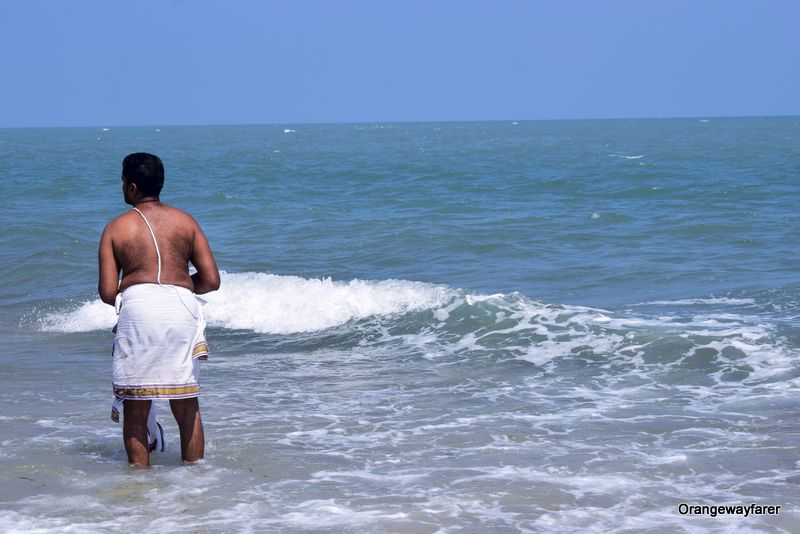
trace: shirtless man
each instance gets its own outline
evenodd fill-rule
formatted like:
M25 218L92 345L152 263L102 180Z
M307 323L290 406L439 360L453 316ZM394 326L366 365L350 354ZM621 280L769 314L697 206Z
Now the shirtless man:
M119 314L114 349L114 391L117 405L121 402L124 408L123 437L128 459L132 465L149 466L147 420L153 398L168 398L180 431L182 459L187 463L204 458L204 437L199 407L199 359L208 354L203 334L205 323L202 317L202 307L191 293L202 294L217 290L220 285L220 276L208 241L196 221L187 213L160 202L159 197L164 178L163 164L157 156L136 152L123 160L122 187L125 202L134 208L108 223L103 232L99 246L99 293L103 302L116 306ZM198 270L195 274L189 275L189 262Z

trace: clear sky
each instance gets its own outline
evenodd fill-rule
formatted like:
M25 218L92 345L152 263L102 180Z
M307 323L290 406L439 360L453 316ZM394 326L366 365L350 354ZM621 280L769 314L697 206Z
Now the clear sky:
M88 126L535 119L777 115L800 115L800 0L283 0L0 0L0 126Z

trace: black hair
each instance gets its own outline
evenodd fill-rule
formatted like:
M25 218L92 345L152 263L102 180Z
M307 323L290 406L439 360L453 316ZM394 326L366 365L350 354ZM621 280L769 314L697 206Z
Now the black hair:
M122 175L128 183L135 183L143 195L150 196L158 197L163 186L164 182L164 169L162 161L157 156L147 153L134 153L124 157L123 164Z

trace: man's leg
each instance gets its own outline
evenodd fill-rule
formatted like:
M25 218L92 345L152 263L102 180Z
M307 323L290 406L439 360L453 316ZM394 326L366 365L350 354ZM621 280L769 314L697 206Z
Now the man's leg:
M173 414L179 427L182 459L186 462L195 462L203 458L204 454L204 435L199 407L199 402L197 397L194 398L170 400L170 405Z
M147 433L147 421L152 401L148 400L125 400L123 404L123 437L128 459L130 464L142 467L149 467L149 453Z

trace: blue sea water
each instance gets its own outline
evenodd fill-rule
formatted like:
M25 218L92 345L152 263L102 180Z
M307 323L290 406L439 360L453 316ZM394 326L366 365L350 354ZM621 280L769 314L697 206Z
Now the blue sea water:
M595 532L795 531L800 515L798 420L800 413L800 287L798 242L800 185L799 117L589 121L24 129L0 129L0 246L2 257L0 332L6 349L0 359L0 532L119 532L135 529L205 532ZM127 469L119 427L110 423L110 350L115 312L96 297L96 246L104 224L122 211L120 159L134 151L153 151L166 162L166 184L161 199L191 213L205 229L223 274L223 285L206 306L212 355L202 376L208 459L200 466L179 467L175 423L166 420L170 452L152 457L155 467L146 473ZM680 514L679 503L781 505L779 515L713 517Z

